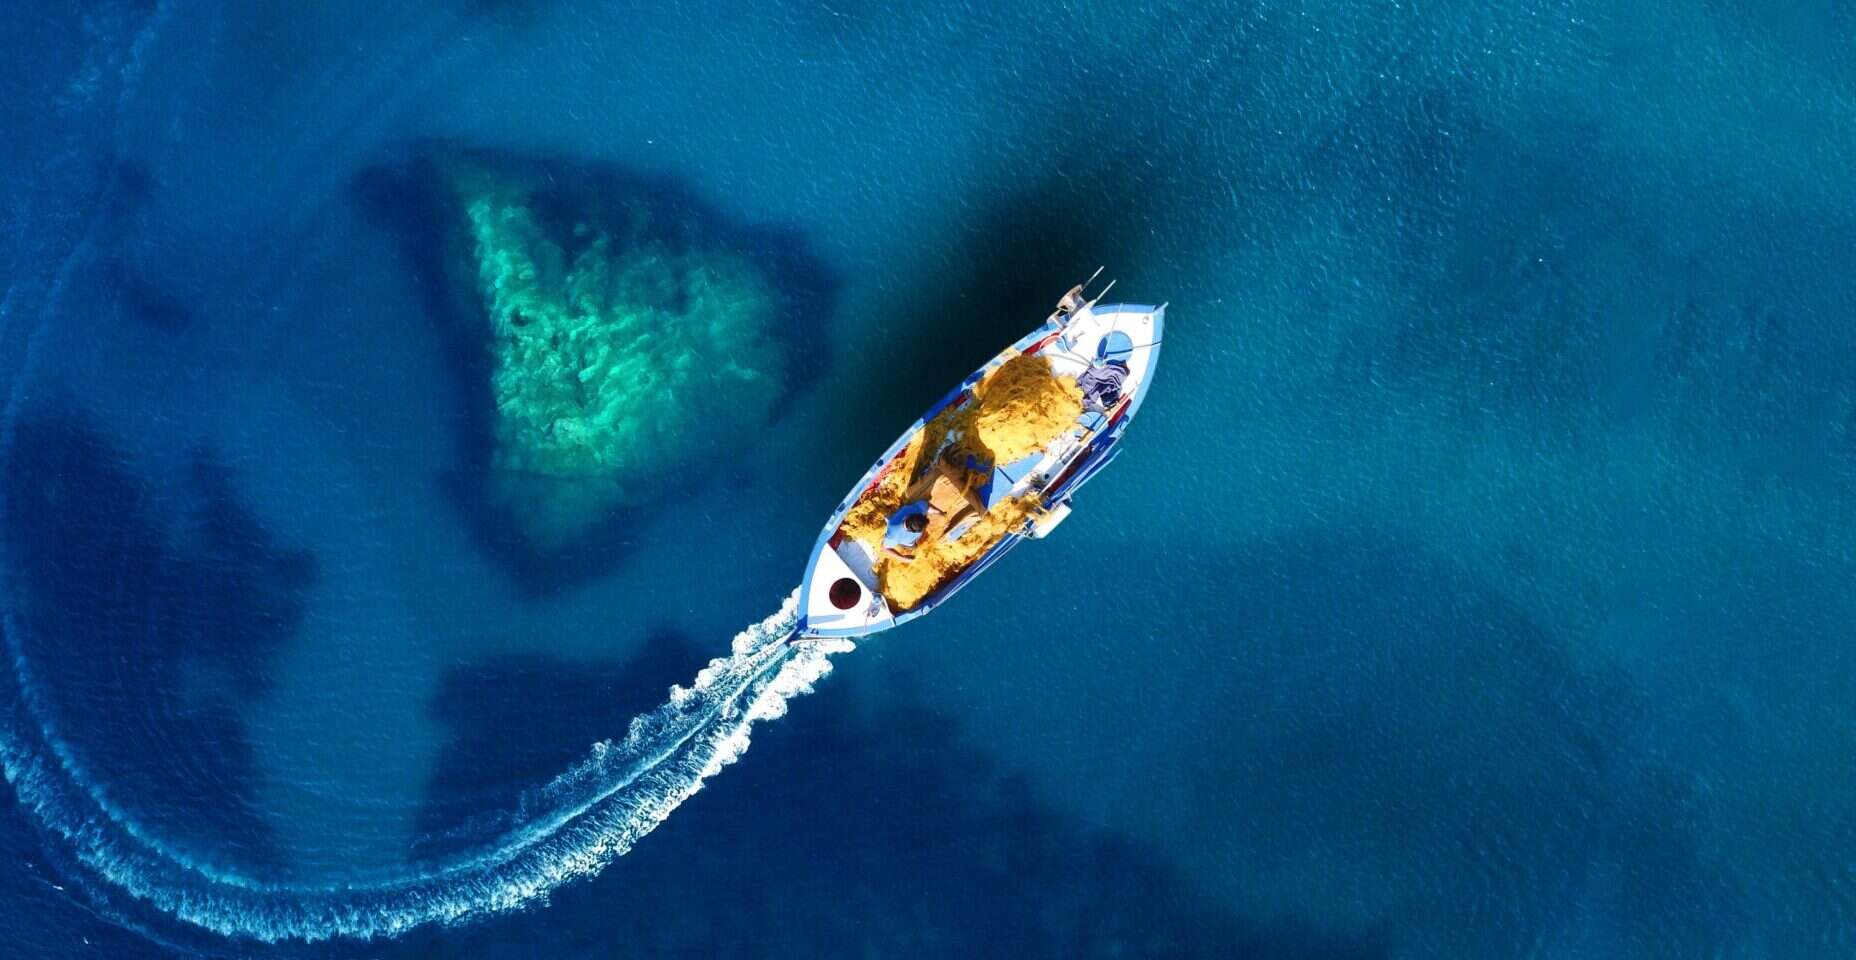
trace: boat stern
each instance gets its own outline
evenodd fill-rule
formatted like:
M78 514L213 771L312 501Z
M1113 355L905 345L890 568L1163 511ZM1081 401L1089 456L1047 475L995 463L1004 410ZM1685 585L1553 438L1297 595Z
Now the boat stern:
M887 629L896 623L886 599L876 590L876 577L861 549L833 535L822 539L816 546L801 587L798 633L803 636L852 637Z

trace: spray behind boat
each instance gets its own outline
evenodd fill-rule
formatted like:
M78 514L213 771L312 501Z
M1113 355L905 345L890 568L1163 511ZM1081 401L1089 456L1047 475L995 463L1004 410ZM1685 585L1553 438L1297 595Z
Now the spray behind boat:
M1102 273L1102 268L1064 294L1046 320L963 380L901 435L875 462L836 509L815 544L800 592L796 638L851 638L884 630L930 612L1022 540L1046 537L1070 514L1072 494L1119 453L1117 444L1150 385L1162 338L1165 304L1102 304L1114 281L1092 297L1086 291Z

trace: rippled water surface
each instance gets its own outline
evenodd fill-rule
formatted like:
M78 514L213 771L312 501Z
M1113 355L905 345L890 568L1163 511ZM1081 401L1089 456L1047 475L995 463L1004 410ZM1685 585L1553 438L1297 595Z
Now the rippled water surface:
M119 0L7 11L0 60L0 580L6 668L0 676L0 956L669 956L1844 957L1856 950L1856 577L1856 14L1837 3L1364 2L1116 4L635 3L522 0L278 5ZM565 542L536 546L484 492L493 463L482 331L438 170L467 154L554 178L560 222L633 201L667 237L698 237L754 264L779 300L780 393L763 426ZM1169 302L1167 351L1137 425L1057 535L1015 552L933 616L825 659L766 647L825 516L894 433L1101 263L1128 299Z

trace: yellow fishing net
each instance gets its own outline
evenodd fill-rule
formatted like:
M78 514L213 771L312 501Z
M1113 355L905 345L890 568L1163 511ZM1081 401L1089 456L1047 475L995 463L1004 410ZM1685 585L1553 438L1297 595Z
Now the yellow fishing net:
M889 516L901 505L924 443L925 431L918 434L898 456L893 466L878 481L876 485L856 502L847 513L840 527L842 535L866 545L873 556L881 552Z
M1075 378L1055 376L1046 358L1021 354L1007 361L980 384L979 403L971 411L970 435L987 455L982 461L1007 465L1042 449L1074 422L1082 411L1082 395Z
M993 465L1015 462L1046 447L1075 422L1082 409L1082 396L1074 377L1057 376L1043 356L1016 354L977 383L970 401L947 408L929 421L881 479L848 512L840 528L844 536L862 542L878 560L876 566L880 590L898 611L911 609L946 580L973 561L1038 510L1039 497L1031 495L1000 502L971 522L956 540L925 537L908 560L885 554L882 548L888 520L928 465L924 459L937 453L942 461L964 471L969 458L988 473ZM969 478L977 485L984 477Z
M1041 500L1037 493L1002 501L977 517L957 539L923 539L908 560L885 555L877 569L881 590L898 612L912 609L942 584L977 559L1007 534L1019 529L1025 521L1040 510Z

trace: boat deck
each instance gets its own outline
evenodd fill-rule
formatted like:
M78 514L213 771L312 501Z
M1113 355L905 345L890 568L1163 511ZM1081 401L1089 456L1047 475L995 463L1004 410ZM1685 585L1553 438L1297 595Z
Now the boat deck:
M1047 534L1067 513L1070 494L1112 458L1116 441L1144 397L1160 347L1164 307L1134 304L1083 304L1070 315L1056 314L980 368L912 426L869 470L833 515L817 545L802 588L802 634L814 636L856 636L884 629L929 612L1022 539ZM938 476L896 476L898 470L921 473L909 446L937 416L972 400L974 386L1020 354L1042 357L1057 377L1093 384L1074 423L1033 453L1006 464L978 465L984 479L967 481L965 490ZM899 602L883 592L885 564L908 564L913 550L929 535L960 543L963 562L938 574L936 586L912 602ZM868 535L854 536L846 519L863 503L866 514L886 484L912 485L931 502L926 511L945 525L915 533L906 530L904 510L893 511L882 546L873 548Z

